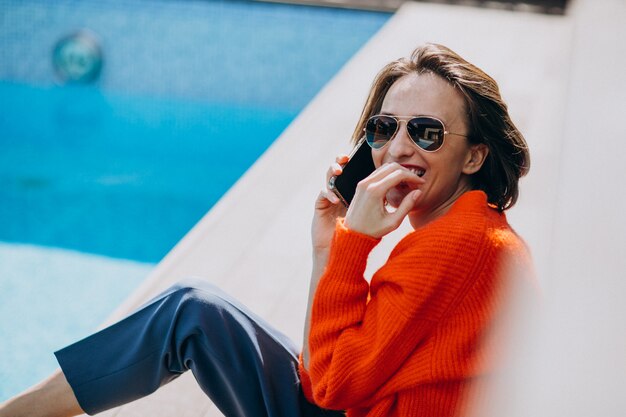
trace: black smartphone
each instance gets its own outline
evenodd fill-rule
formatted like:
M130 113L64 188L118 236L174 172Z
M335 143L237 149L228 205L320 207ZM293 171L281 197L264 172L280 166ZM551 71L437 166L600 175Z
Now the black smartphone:
M348 207L354 196L358 182L370 175L375 169L371 153L371 147L366 143L365 138L362 138L355 147L350 156L348 162L344 165L342 174L332 177L329 182L329 189L333 191L340 199L345 206Z

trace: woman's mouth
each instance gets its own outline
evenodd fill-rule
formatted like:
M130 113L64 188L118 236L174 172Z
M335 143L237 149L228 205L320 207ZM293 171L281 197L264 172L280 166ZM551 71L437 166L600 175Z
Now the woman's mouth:
M419 177L423 177L426 171L424 168L418 166L410 165L401 165L405 168L414 173Z

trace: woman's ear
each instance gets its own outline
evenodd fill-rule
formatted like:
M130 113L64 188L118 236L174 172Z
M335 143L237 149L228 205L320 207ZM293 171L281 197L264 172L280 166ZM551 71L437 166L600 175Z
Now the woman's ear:
M471 145L468 153L468 157L464 166L463 173L469 175L471 175L479 171L488 155L489 151L488 147L484 144L475 144Z

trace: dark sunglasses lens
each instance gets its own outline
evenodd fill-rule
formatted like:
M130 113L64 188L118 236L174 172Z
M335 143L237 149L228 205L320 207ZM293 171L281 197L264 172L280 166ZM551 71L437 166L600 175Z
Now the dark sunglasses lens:
M442 123L435 119L424 117L414 118L407 122L407 128L409 135L416 144L419 147L427 151L434 151L438 149L442 146L444 138L444 128Z
M394 118L386 116L373 116L367 121L365 129L366 135L366 139L369 145L370 146L375 149L380 149L392 138L396 131L397 127L397 123Z

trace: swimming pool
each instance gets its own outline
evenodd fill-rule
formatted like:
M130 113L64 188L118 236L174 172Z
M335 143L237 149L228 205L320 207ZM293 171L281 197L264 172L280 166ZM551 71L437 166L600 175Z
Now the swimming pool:
M57 366L51 352L94 329L262 153L335 72L390 17L386 14L239 1L19 1L0 0L0 351L0 402L41 378ZM100 37L105 63L96 85L58 85L49 57L57 39L81 28L88 28Z

